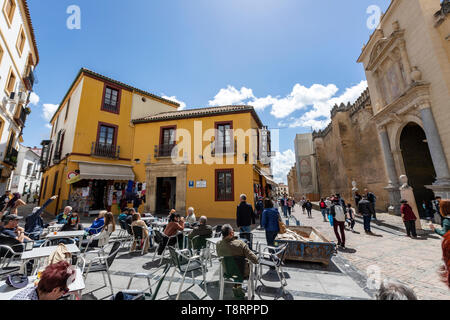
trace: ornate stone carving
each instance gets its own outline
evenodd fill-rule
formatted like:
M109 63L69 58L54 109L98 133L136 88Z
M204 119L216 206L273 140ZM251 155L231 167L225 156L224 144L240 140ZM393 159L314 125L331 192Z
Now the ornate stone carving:
M413 66L412 69L413 69L411 73L411 78L414 82L418 82L422 80L422 74L420 70L419 70L417 66Z
M400 190L407 190L412 188L413 187L409 186L408 181L408 177L405 175L401 175L399 178L401 185Z

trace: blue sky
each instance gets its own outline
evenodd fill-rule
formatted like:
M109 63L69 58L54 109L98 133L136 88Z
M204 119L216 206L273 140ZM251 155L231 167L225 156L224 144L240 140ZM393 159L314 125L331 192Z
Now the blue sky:
M293 162L293 142L296 133L310 132L312 126L317 129L327 124L330 105L355 99L365 86L363 66L355 62L372 32L366 25L370 15L366 11L369 6L378 5L385 12L390 0L321 0L183 0L94 0L28 0L39 49L40 61L37 70L38 83L34 89L37 96L24 131L24 144L30 146L40 145L41 140L48 138L50 131L46 125L56 105L60 102L80 68L84 67L145 90L183 102L189 108L204 107L222 104L254 104L263 122L271 128L280 128L280 152L273 170L277 180L283 180ZM65 12L71 4L81 8L81 30L69 30L65 24L70 15Z

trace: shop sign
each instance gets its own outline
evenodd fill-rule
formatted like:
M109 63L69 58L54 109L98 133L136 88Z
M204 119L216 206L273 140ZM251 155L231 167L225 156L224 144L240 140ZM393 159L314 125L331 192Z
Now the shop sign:
M207 186L207 182L202 180L203 181L197 181L196 186L198 188L206 188Z
M194 188L194 181L189 181L189 188Z
M67 177L69 178L66 181L67 184L72 184L77 182L81 180L81 176L75 172L70 172Z

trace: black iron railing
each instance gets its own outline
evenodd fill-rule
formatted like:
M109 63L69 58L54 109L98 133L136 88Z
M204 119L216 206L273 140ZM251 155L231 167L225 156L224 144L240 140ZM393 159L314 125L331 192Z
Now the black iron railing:
M155 153L156 157L170 157L172 154L173 149L175 148L176 144L164 144L160 145L156 145L155 148Z
M25 87L30 91L32 90L35 82L35 76L33 71L31 69L28 74L24 79Z
M110 144L106 144L97 142L93 142L92 144L91 153L92 156L117 159L119 158L120 151L120 147L115 145Z
M15 148L10 148L7 152L5 157L4 162L13 166L15 166L17 165L18 157L18 150L14 149Z

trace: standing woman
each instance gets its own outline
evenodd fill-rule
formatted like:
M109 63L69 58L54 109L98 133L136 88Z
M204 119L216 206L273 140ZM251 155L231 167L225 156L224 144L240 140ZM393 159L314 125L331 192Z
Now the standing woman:
M415 223L417 219L410 205L409 205L407 200L401 200L401 216L404 222L406 228L407 234L408 237L412 236L413 238L417 238L416 226Z
M322 216L323 216L323 220L324 222L328 222L326 218L327 214L327 206L324 199L322 198L319 204Z
M290 217L292 213L293 202L292 199L293 198L289 198L287 202L288 206L288 216Z
M261 221L262 228L264 228L268 247L269 246L274 246L274 241L279 232L279 219L281 218L278 210L274 208L271 200L266 199L264 203L265 210L263 211Z
M442 217L442 222L443 228L441 229L436 229L433 224L430 224L430 227L434 232L443 237L446 233L450 231L450 200L441 200L440 203L440 213Z

